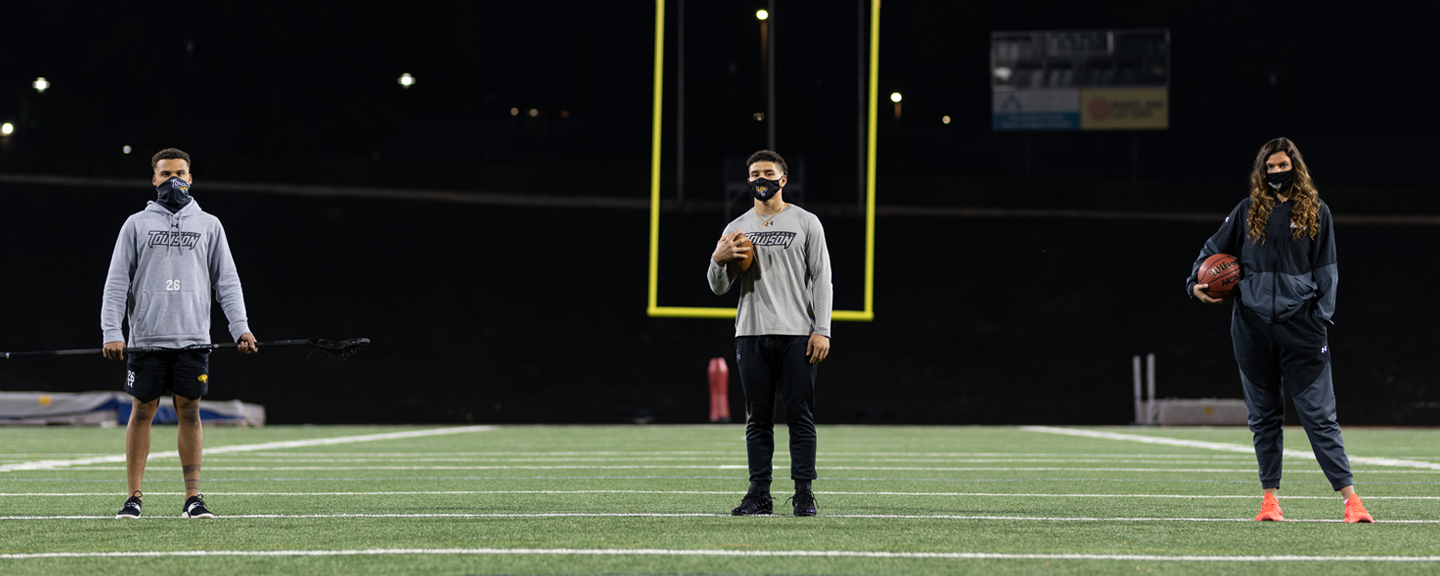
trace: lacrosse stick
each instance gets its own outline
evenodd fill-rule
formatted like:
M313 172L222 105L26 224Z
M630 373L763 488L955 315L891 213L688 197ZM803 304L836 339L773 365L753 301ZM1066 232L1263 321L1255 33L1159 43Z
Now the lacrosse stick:
M255 343L257 347L309 345L315 350L337 355L343 358L356 354L361 347L370 343L369 338L356 338L336 341L314 338L310 339L282 340ZM91 355L100 355L103 350L99 348L79 349L9 352L0 353L0 358L50 356ZM239 343L220 343L214 344L196 345L180 348L138 347L128 347L123 350L127 353L139 353L184 350L213 350L223 348L236 348Z

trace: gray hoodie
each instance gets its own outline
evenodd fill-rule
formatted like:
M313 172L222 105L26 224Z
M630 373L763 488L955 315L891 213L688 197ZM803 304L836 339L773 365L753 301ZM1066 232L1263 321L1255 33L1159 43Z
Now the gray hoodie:
M130 216L122 227L114 249L104 289L101 315L102 343L126 340L128 346L174 348L210 343L210 294L212 290L229 320L229 332L236 341L249 330L242 290L223 227L218 218L205 212L193 200L174 214L152 200L145 209ZM129 340L122 334L121 321L129 315Z

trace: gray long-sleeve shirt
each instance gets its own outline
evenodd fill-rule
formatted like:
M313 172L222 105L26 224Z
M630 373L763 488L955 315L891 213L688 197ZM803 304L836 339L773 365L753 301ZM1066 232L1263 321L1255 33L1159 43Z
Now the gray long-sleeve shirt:
M122 227L114 249L103 293L101 319L102 343L126 340L120 326L123 319L129 316L129 346L176 348L210 343L210 294L212 289L229 321L229 332L236 341L249 330L242 290L223 227L218 218L201 210L197 202L191 201L175 214L151 201L145 209L130 216Z
M754 244L756 260L749 270L737 277L729 277L725 267L710 259L707 274L712 291L718 295L725 294L736 284L741 285L736 321L736 336L783 335L807 336L814 334L830 337L833 293L830 260L823 227L815 215L793 203L767 221L751 210L731 222L723 232L728 234L738 230L745 233Z

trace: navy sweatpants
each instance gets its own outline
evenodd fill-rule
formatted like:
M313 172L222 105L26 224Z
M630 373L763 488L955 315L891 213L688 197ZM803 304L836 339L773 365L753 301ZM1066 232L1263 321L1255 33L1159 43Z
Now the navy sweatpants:
M1283 453L1282 429L1285 413L1284 399L1287 395L1292 399L1320 466L1335 490L1354 484L1336 416L1336 407L1326 329L1314 316L1312 301L1283 323L1270 324L1261 315L1239 303L1234 304L1231 331L1236 358L1239 365L1262 488L1278 488L1281 480Z
M816 467L817 440L813 414L817 366L810 364L806 355L807 336L742 336L736 338L737 363L747 407L746 441L750 482L769 484L772 479L774 444L774 412L777 395L783 397L786 421L788 427L792 480L813 480L817 478Z

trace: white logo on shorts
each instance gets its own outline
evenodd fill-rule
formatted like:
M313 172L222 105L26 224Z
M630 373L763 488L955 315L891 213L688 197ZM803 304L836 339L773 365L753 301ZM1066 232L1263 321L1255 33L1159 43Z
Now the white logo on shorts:
M1322 347L1321 352L1323 354L1327 352L1328 350L1328 345Z
M135 375L134 371L127 371L126 388L133 388L134 383L135 379Z

